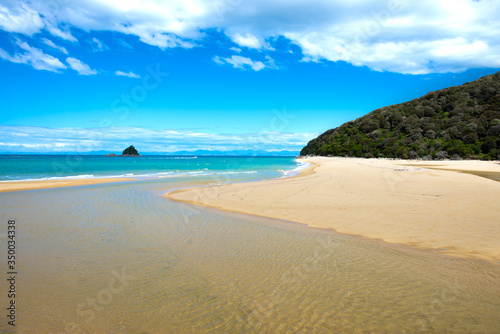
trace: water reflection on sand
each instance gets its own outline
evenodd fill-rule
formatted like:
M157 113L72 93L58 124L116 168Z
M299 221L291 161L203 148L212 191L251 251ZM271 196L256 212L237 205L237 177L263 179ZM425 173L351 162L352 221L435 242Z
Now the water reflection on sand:
M165 183L152 181L135 184L117 184L41 190L2 194L1 208L18 222L19 265L17 333L417 333L497 333L500 329L500 266L478 260L460 259L442 255L434 251L425 251L312 229L295 224L196 207L167 200L160 196L165 190L189 185L182 181ZM10 329L3 320L0 330L7 333Z

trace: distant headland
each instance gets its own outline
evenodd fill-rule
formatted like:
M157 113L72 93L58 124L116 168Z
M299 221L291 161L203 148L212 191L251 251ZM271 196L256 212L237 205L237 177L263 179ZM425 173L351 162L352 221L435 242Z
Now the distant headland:
M324 156L359 157L371 158L376 157L407 159L440 160L447 159L472 159L493 160L500 159L500 72L460 86L447 88L429 93L422 97L408 102L378 109L362 117L327 131L315 139L311 140L301 151L301 156L311 155Z

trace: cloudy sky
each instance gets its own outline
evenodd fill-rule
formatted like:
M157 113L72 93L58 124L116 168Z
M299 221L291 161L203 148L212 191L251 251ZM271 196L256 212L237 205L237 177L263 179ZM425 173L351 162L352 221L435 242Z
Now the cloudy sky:
M142 152L170 152L201 149L234 150L253 149L273 151L286 150L297 151L310 140L322 132L381 107L419 97L429 91L460 84L499 71L500 64L500 1L496 0L222 0L85 0L3 0L0 4L0 153L19 152L81 152L106 150L118 152L132 143Z

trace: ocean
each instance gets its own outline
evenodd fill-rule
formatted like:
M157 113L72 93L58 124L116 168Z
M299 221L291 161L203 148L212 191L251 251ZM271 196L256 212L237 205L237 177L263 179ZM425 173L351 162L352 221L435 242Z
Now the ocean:
M263 179L294 175L307 165L291 157L257 157L253 156L245 157L169 156L141 156L133 157L111 156L71 155L0 155L0 181L41 180L95 178L109 177L162 178L188 177L225 178L231 179L230 175L247 179ZM255 174L246 177L242 174Z
M162 195L174 189L287 177L305 166L293 158L227 157L82 157L74 161L63 156L45 156L9 157L3 156L0 161L2 180L130 176L130 181L69 187L0 193L0 203L2 271L7 278L8 221L16 221L16 327L8 325L7 294L12 284L4 278L0 282L1 333L342 333L496 333L500 327L499 267L485 261L457 258L430 251L311 228L295 223L222 211L168 200Z

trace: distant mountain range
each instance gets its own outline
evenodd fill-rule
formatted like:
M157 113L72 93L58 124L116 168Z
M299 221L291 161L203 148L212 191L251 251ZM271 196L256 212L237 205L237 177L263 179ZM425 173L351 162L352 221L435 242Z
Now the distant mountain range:
M500 159L500 72L462 85L431 92L420 98L404 103L378 109L362 117L327 131L307 144L301 151L301 155L339 156L356 157L378 157L410 159L481 159L485 160Z

